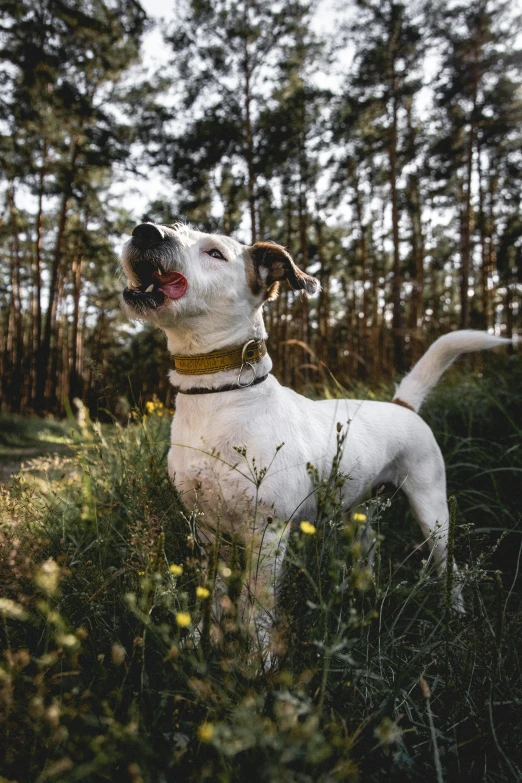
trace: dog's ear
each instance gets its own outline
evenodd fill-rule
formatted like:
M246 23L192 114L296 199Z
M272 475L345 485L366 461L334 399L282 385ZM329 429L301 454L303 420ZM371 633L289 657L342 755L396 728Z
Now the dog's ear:
M267 292L267 299L274 299L277 295L278 284L286 279L294 290L302 290L308 295L313 295L319 290L320 285L318 280L299 269L286 249L279 245L269 242L259 242L248 248L252 259L257 279L266 285Z

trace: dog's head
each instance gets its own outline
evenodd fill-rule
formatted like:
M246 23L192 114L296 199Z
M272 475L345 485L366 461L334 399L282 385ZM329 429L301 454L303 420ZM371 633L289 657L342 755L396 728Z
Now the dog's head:
M197 329L197 319L209 316L220 331L241 321L248 321L266 300L275 298L280 282L286 280L293 288L309 294L315 293L320 286L317 280L298 269L291 257L282 246L266 242L246 246L228 237L200 232L181 224L169 226L144 223L135 227L131 239L124 244L121 263L127 279L127 286L123 292L124 308L129 317L150 321L163 329L182 328Z

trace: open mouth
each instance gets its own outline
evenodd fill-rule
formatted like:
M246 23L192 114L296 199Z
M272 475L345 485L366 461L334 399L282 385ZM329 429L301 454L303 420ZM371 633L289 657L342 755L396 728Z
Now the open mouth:
M138 279L139 285L134 284L124 288L123 297L125 302L139 308L156 308L164 304L168 299L173 300L179 299L186 293L188 286L187 280L181 273L174 271L167 271L146 261L140 261L132 265L134 277Z

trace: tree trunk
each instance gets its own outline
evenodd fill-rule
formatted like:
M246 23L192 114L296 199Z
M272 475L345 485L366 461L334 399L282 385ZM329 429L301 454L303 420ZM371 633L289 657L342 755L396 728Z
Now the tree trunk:
M487 191L484 186L480 146L477 155L479 183L479 224L481 248L481 276L480 274L483 328L487 329L494 324L494 315L492 297L490 286L494 272L495 264L495 258L493 234L494 228L494 206L497 183L497 176L493 161L489 161L488 183Z
M330 285L330 275L331 271L326 262L324 251L323 228L322 222L318 217L315 222L315 229L317 245L317 252L320 265L318 276L321 284L321 289L319 294L317 310L318 322L318 338L316 352L319 358L333 371L334 369L331 363L333 345L330 344L330 306L331 302Z
M422 221L422 206L418 171L415 169L409 176L406 190L407 206L411 229L410 239L412 259L411 269L413 280L410 313L410 340L411 364L415 364L423 352L422 329L424 321L424 272L425 242ZM409 156L413 162L415 157L417 134L417 130L413 122L411 101L407 101L406 105L410 152Z
M418 360L423 352L422 342L420 338L424 321L424 258L425 254L419 186L416 173L411 175L409 191L408 206L411 228L411 234L412 270L414 275L412 292L410 325L411 329L411 356L412 364Z
M23 347L22 324L22 306L21 291L19 233L19 225L18 212L15 205L14 190L14 185L11 180L8 187L7 195L9 206L9 212L11 235L10 264L10 282L11 292L10 305L11 317L9 323L8 337L10 374L9 391L9 408L14 412L20 412L22 400L22 361Z
M38 379L36 405L38 411L42 412L45 408L46 387L47 385L53 335L56 331L56 324L58 304L58 296L61 272L64 238L68 212L75 172L77 158L79 151L78 143L75 138L72 144L70 164L66 175L59 214L57 236L54 250L45 323L38 362L37 379Z
M471 202L472 196L473 158L476 136L476 115L479 77L476 63L477 55L475 50L475 78L473 88L473 103L469 121L470 127L467 142L465 165L465 177L463 199L463 212L461 222L461 260L460 291L461 309L460 328L466 329L469 325L469 298L468 294L470 273L472 264L472 207Z
M463 201L461 219L461 257L460 280L460 302L461 306L460 323L460 329L468 328L469 324L469 297L468 295L471 264L471 197L473 166L474 128L472 124L469 132L466 156L466 176L462 195Z
M71 400L77 397L82 398L82 380L79 368L80 344L81 335L80 314L80 302L82 275L83 257L76 255L73 260L72 266L73 286L73 314L71 328L70 353L69 362L69 393Z
M37 358L40 354L42 333L42 306L41 302L42 282L42 253L43 231L43 203L45 172L45 166L47 155L47 145L45 142L42 163L39 174L38 199L38 208L35 226L36 232L33 271L32 329L31 385L32 389L32 402L33 408L36 403L38 376Z
M302 157L299 164L299 170L298 217L299 241L299 266L306 272L309 263L308 254L308 215L306 199L306 187L304 177ZM307 345L311 346L310 318L309 311L310 310L308 298L304 295L301 296L301 332L300 339ZM302 372L305 385L309 385L310 381L310 369L308 366L311 359L309 353L303 350L301 353L303 367Z
M257 240L258 235L257 231L256 210L255 178L254 161L254 149L253 134L251 112L252 105L251 82L252 75L248 43L249 17L249 1L245 0L244 18L245 22L244 55L243 65L244 85L244 102L245 138L246 156L248 179L247 185L248 195L249 210L251 225L251 243L254 244Z
M359 180L355 173L353 180L355 209L360 236L361 285L362 287L362 298L361 305L362 319L357 312L357 327L360 334L358 350L365 363L360 365L362 377L366 378L368 374L368 369L367 365L369 353L368 348L368 298L366 285L368 265L367 234L367 228L364 219Z
M392 298L393 316L392 320L394 355L395 370L401 374L405 369L404 364L403 326L401 297L402 283L400 252L399 221L397 182L398 173L397 158L398 109L396 95L392 96L392 119L390 129L389 150L390 180L392 215L393 261ZM395 74L393 74L393 93L396 89L395 80Z

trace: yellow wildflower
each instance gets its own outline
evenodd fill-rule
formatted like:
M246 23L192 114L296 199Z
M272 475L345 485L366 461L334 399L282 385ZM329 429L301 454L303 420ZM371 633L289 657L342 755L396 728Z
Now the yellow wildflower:
M111 653L112 663L117 666L121 665L124 661L126 656L126 652L124 647L117 643L112 645Z
M78 641L77 637L73 634L58 634L56 638L57 642L61 645L67 648L73 648L78 645Z
M368 516L364 513L359 512L355 512L353 515L353 520L357 522L365 522Z
M171 564L169 567L170 573L175 576L178 576L182 575L183 571L183 566L175 564Z
M214 733L214 729L212 724L207 722L203 722L198 728L198 736L201 742L207 743L211 742Z
M200 599L205 599L209 597L210 593L210 592L207 588L202 586L198 586L196 589L196 597Z
M145 410L146 414L151 414L156 413L161 416L164 412L164 406L161 400L154 396L153 400L147 401L145 404Z
M175 619L178 626L182 628L189 626L191 623L191 615L187 612L178 612Z
M21 620L27 619L27 613L21 605L8 598L0 598L0 616Z
M53 595L56 593L61 575L60 567L51 557L40 565L35 577L35 581L40 588L49 595Z
M364 567L355 572L353 578L354 587L362 592L367 591L371 586L373 582L373 573L370 567Z
M312 535L316 533L316 527L308 521L301 521L300 526L301 531L306 534Z
M381 723L374 731L374 735L382 745L390 745L399 742L402 735L402 731L395 721L394 721L388 717L384 717Z

